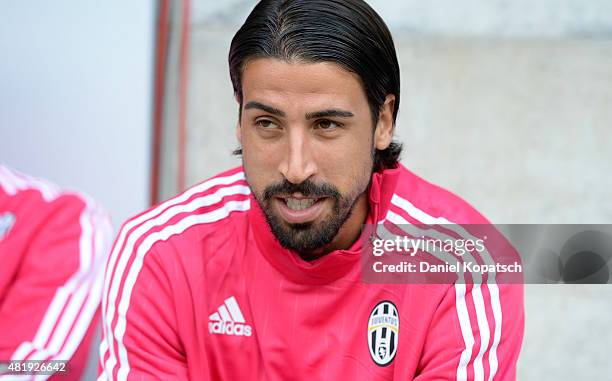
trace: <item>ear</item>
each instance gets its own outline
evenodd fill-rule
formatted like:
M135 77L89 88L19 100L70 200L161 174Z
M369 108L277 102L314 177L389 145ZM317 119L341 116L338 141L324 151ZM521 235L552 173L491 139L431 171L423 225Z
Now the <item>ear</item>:
M392 141L393 133L393 113L395 106L395 95L389 93L386 97L385 101L380 110L374 136L374 142L376 149L383 150L387 148Z

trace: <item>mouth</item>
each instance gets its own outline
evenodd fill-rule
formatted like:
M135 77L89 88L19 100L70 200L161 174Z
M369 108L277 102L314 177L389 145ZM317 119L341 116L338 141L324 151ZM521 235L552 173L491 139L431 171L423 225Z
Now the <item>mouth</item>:
M306 197L294 194L295 195L275 197L275 202L280 215L287 223L294 224L301 224L311 222L318 218L323 212L327 197Z

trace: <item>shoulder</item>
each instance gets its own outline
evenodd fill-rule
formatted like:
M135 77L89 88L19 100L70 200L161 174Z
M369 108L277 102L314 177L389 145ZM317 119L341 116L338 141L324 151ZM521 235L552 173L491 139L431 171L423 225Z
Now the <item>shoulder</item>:
M105 282L103 294L108 301L102 306L109 309L103 313L106 320L111 322L116 306L129 305L132 298L132 293L152 294L151 287L157 285L163 289L170 299L181 298L183 305L188 305L188 296L201 289L207 262L217 253L228 253L230 250L222 250L223 245L236 245L238 237L235 230L243 229L241 223L245 220L244 214L250 207L250 189L247 184L241 166L219 174L190 188L176 196L148 209L128 220L123 224L115 240L106 268ZM123 286L124 292L119 292Z
M108 214L91 198L79 192L66 191L49 181L24 174L8 167L0 165L0 242L8 254L4 258L5 270L18 271L21 277L34 274L41 279L45 279L58 286L69 277L79 279L100 274L103 263L107 256L113 233ZM49 272L50 265L54 270Z
M107 213L89 196L81 192L65 190L48 180L28 175L6 166L0 164L0 198L4 198L4 204L7 209L16 214L18 218L28 220L31 227L39 220L49 227L55 221L60 226L81 225L89 223L110 224L110 219Z
M42 201L50 203L60 197L64 192L56 185L47 180L27 175L9 167L0 164L0 188L7 197L12 197L21 196L26 194L30 194L34 196L38 196Z
M449 191L428 181L408 170L407 168L400 164L398 169L400 173L394 194L391 201L392 206L398 209L418 222L426 224L447 224L451 223L464 224L484 224L489 223L487 219L471 205L460 197Z
M115 244L116 249L121 249L128 242L132 243L130 252L136 249L147 251L156 245L157 252L165 247L187 248L191 251L198 250L203 238L210 235L226 236L230 226L239 221L243 212L250 209L250 189L246 181L241 167L236 167L206 180L167 200L146 210L125 222L120 231Z

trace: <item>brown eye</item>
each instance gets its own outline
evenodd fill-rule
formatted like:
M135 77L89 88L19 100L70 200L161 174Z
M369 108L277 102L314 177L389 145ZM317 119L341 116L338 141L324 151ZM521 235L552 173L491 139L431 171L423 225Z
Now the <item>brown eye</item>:
M264 129L270 129L278 127L275 123L269 120L265 119L261 119L261 120L256 121L256 125Z
M331 130L336 128L339 127L339 124L330 120L322 120L317 123L317 127L323 130Z

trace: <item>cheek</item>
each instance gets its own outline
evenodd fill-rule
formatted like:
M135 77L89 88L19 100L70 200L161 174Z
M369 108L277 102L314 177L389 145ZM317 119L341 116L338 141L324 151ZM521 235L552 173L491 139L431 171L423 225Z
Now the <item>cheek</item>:
M266 187L276 180L278 176L276 168L278 167L277 161L278 151L273 149L269 144L263 144L259 141L243 131L242 136L242 162L246 177L249 184L257 194L261 194Z
M319 169L328 182L335 185L342 194L347 194L355 191L357 187L364 188L369 182L371 175L373 163L372 156L372 140L367 138L361 139L350 138L330 145L324 148L321 153L317 155L319 158Z

